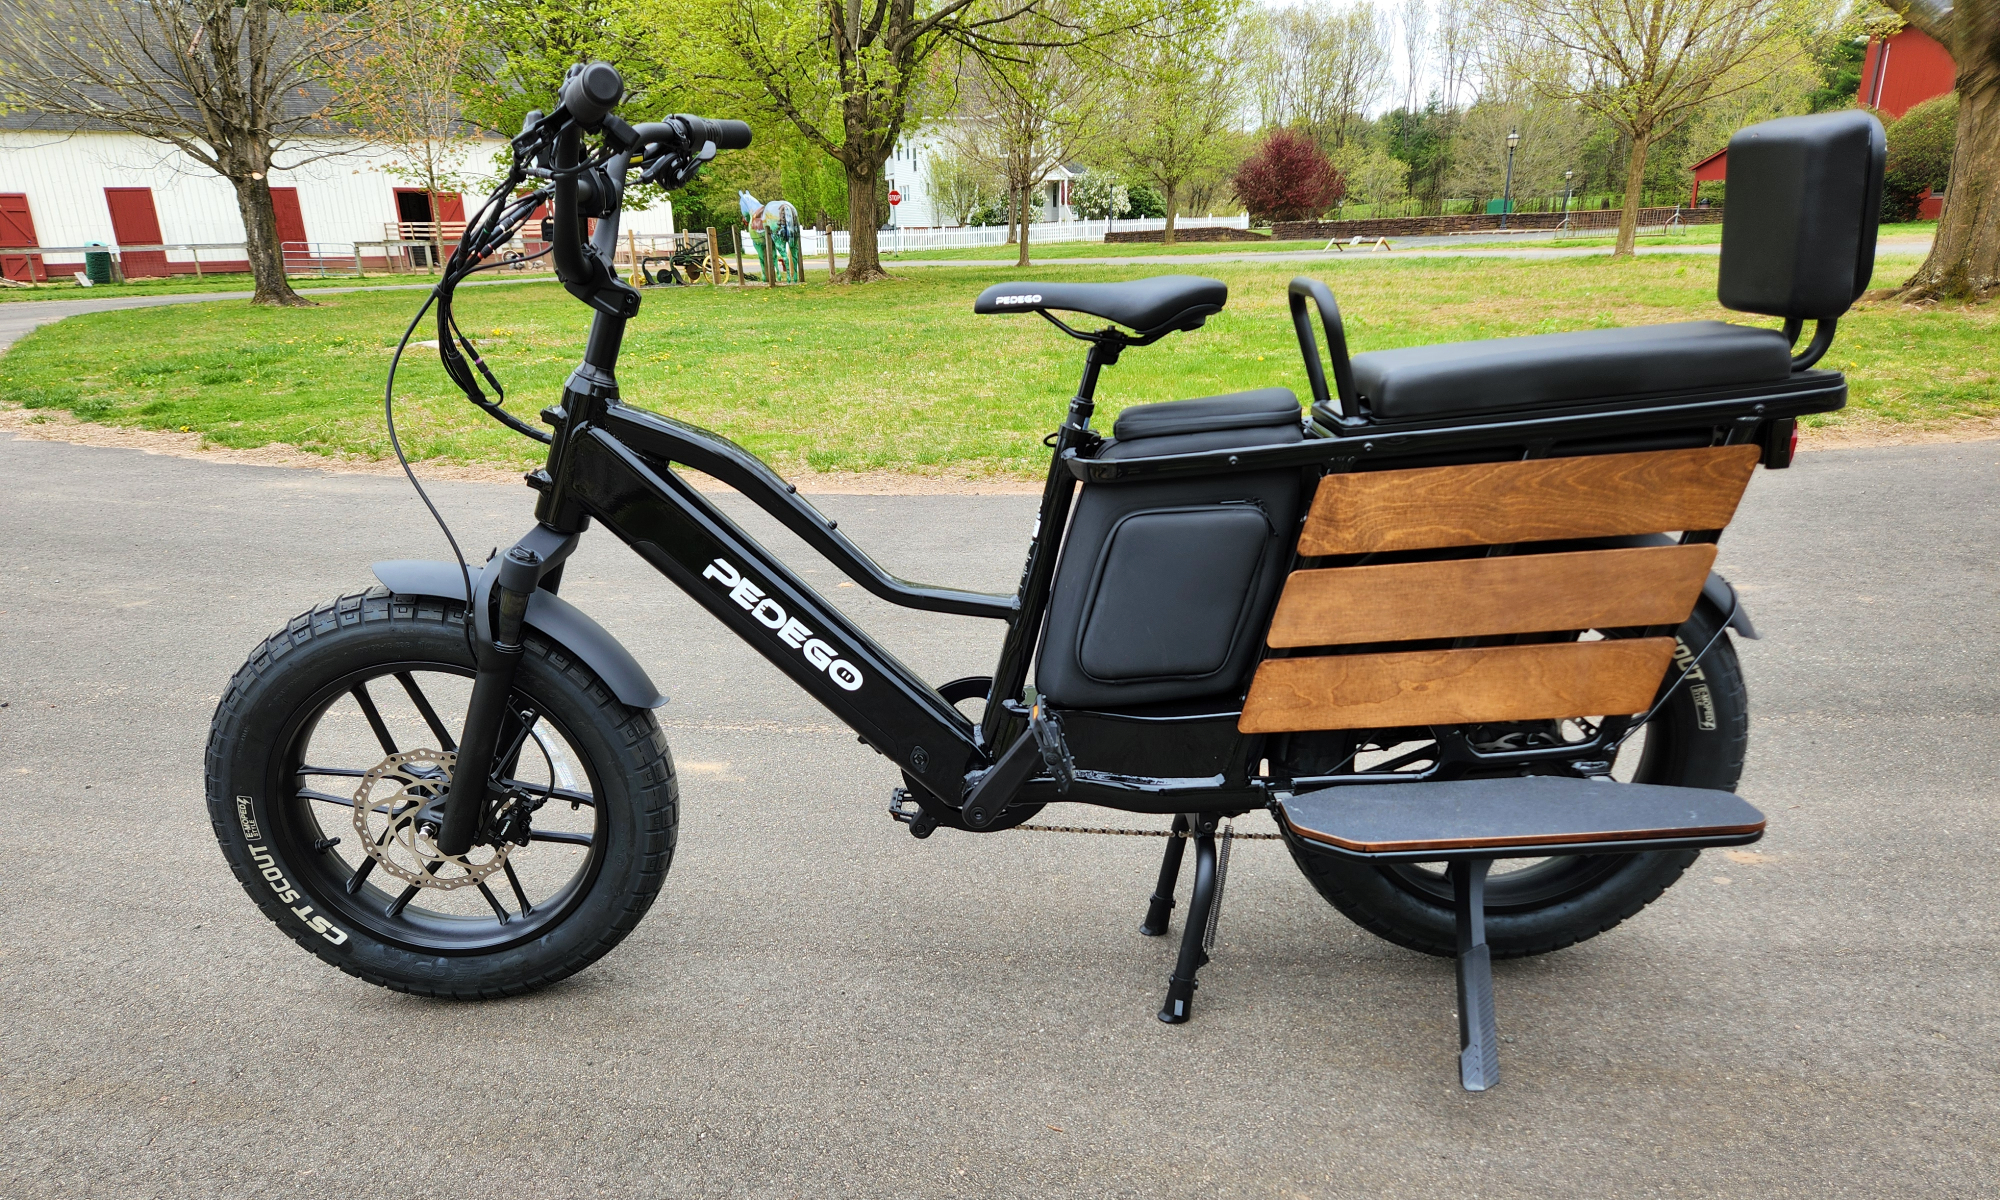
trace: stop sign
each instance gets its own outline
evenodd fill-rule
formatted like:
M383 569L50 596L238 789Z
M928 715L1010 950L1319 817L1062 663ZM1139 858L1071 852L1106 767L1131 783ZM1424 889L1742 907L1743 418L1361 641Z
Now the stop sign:
M888 202L893 206L899 205L903 196L900 191L892 189L888 196Z

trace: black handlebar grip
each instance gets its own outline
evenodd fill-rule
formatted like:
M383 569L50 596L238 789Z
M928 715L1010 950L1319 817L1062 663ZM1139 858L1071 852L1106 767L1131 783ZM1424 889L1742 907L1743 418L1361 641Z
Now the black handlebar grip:
M624 85L620 73L609 62L595 61L584 65L567 78L560 93L563 105L578 123L588 129L596 129L623 97Z
M714 142L718 150L738 150L747 148L752 143L752 131L745 122L734 120L715 120L682 113L676 119L683 123L693 144L697 149L702 142Z
M749 147L752 142L752 130L747 123L736 120L717 120L712 123L714 132L709 140L713 140L719 150L741 150Z

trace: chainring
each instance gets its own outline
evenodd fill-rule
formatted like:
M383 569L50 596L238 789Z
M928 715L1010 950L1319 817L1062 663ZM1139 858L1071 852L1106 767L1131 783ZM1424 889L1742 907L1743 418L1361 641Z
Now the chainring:
M479 845L464 855L445 855L417 819L424 807L447 789L455 762L455 753L422 748L390 755L364 774L353 800L353 825L367 854L376 861L378 868L410 884L444 891L478 884L504 867L515 844L503 841L498 847Z

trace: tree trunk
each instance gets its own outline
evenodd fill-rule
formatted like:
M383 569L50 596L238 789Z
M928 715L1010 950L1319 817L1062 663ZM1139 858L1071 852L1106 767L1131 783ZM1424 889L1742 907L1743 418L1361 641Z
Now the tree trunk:
M1951 172L1942 215L1929 255L1917 272L1902 284L1893 297L1905 303L1943 299L1984 300L2000 296L2000 68L1986 73L1990 86L1961 91ZM1960 67L1961 83L1972 73Z
M844 278L847 283L865 283L890 277L880 264L877 235L878 223L877 219L879 166L864 164L858 167L850 165L847 170L849 209L850 254Z
M1016 201L1017 197L1015 188L1011 179L1006 184L1004 190L1003 209L1006 222L1006 232L1003 244L1014 244L1016 240L1016 224L1015 217L1017 209Z
M1022 187L1018 193L1018 210L1020 214L1019 237L1019 252L1016 266L1031 266L1030 259L1028 205L1029 187Z
M1175 238L1178 203L1177 187L1170 184L1164 188L1165 221L1162 244L1167 247L1175 244Z
M267 177L231 179L245 232L246 253L255 283L255 292L251 303L284 306L312 306L312 302L301 297L290 287L285 273L282 247L278 235L273 202Z
M1628 168L1625 192L1613 257L1635 256L1635 242L1647 156L1651 139L1649 135L1635 134L1632 139L1632 148Z

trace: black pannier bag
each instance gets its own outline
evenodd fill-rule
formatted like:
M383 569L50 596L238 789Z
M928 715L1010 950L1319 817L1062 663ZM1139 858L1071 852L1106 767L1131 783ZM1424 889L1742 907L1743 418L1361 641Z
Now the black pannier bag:
M1037 691L1057 706L1075 708L1117 708L1239 693L1247 683L1285 568L1302 485L1296 469L1128 485L1085 487L1076 505L1057 574L1036 672ZM1222 396L1138 406L1123 411L1097 458L1137 458L1299 442L1303 437L1303 411L1291 390L1274 388Z

